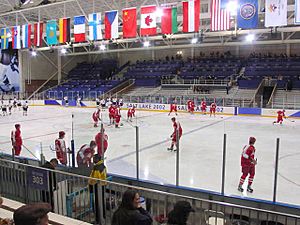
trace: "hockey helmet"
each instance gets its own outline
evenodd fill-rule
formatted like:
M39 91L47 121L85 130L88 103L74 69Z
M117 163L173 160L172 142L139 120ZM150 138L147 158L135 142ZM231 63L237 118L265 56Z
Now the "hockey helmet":
M177 118L173 117L171 119L173 122L177 120L175 119Z
M283 112L285 112L285 109L283 109Z
M249 143L255 144L254 143L256 142L256 138L254 137L250 137L249 139Z
M65 134L65 132L64 131L60 131L59 134L59 136L60 138L64 136Z
M18 128L20 128L20 124L15 124L15 126L16 130Z

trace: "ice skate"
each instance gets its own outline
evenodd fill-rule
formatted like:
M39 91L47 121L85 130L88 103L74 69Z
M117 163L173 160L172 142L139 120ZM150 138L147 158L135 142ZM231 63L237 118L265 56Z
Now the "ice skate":
M248 185L247 190L248 192L253 193L253 190L250 185Z
M238 187L238 191L243 192L244 190L242 186L243 185L239 185Z

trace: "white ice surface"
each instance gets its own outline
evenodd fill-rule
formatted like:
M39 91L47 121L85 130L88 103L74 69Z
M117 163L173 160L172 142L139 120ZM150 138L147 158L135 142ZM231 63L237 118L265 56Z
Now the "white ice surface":
M183 128L183 135L180 145L180 185L183 186L219 192L221 191L222 159L223 151L223 134L227 133L226 175L225 194L268 200L273 200L274 167L276 144L276 137L280 138L279 170L277 196L277 201L290 204L300 205L300 125L300 119L293 123L285 119L283 126L272 124L273 118L229 116L218 116L212 119L207 115L190 115L186 113L180 113L178 118ZM175 184L175 171L176 153L166 151L170 144L169 136L172 132L172 123L167 113L137 111L137 116L132 123L127 123L124 119L127 111L122 111L123 127L119 129L109 126L107 112L102 113L106 131L109 137L109 147L106 153L106 163L109 173L132 177L136 177L136 130L135 126L138 125L139 129L140 169L140 178L164 184ZM4 117L0 116L0 152L11 153L10 133L15 123L20 123L25 146L39 159L41 150L48 161L56 154L50 148L61 129L67 132L66 141L70 143L72 132L72 121L71 114L74 113L73 125L76 150L83 144L89 143L100 129L94 128L91 116L95 109L54 107L29 107L28 117L23 117L21 111L16 111L10 116ZM256 174L253 185L254 193L238 193L237 187L241 173L240 162L241 148L247 144L249 136L254 136L258 139L256 144L258 164L256 168ZM21 155L27 157L33 158L33 155L23 148Z

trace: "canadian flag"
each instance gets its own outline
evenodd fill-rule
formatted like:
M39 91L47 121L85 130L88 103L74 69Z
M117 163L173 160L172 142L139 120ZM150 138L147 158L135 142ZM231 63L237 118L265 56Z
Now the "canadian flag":
M141 21L140 34L141 36L152 35L156 35L157 31L156 20L156 6L142 6L141 9Z

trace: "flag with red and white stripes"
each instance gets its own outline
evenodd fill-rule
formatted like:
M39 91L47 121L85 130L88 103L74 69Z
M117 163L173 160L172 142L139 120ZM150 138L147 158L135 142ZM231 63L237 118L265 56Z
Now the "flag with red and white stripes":
M212 0L211 5L211 31L220 31L229 30L230 28L230 13L228 9L226 9L224 2L224 0Z
M200 19L200 0L188 0L190 1L186 1L182 2L183 6L183 32L197 32L199 31Z

